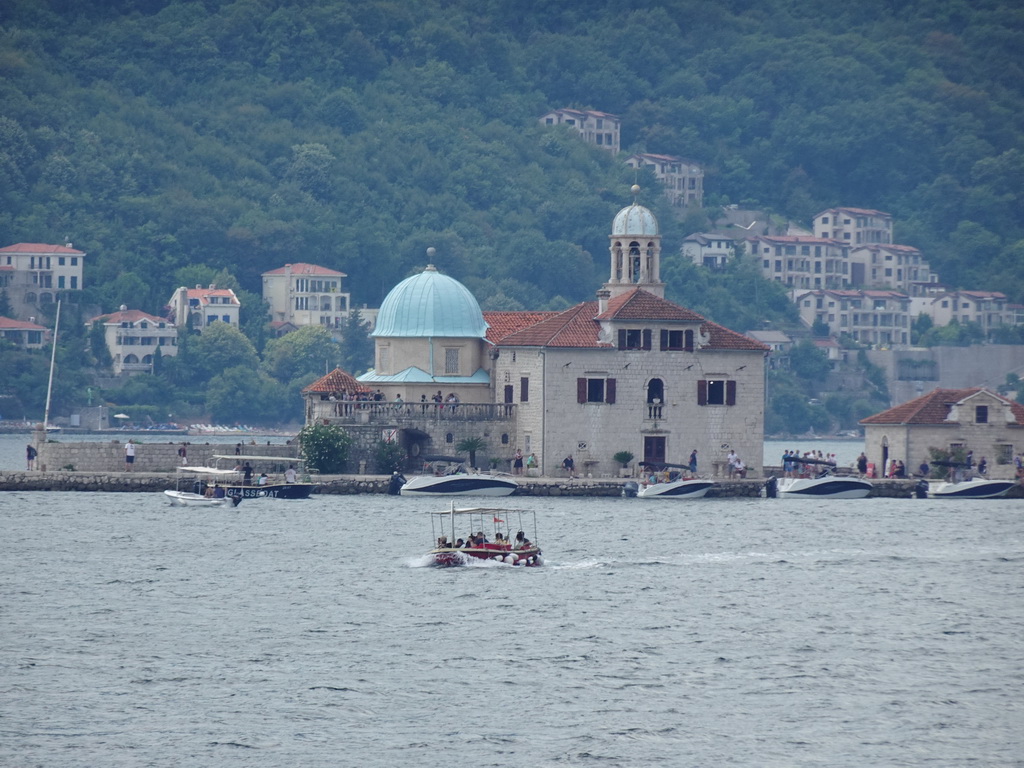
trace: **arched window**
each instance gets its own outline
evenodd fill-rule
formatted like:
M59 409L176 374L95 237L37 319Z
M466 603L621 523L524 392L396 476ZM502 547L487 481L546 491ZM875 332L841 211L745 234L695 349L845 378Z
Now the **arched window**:
M664 382L659 378L652 378L647 385L647 394L646 398L648 419L661 419L664 400Z
M125 365L132 364L136 364L140 361L137 356L133 354L129 354L124 357L123 362Z
M453 433L448 433L446 434L445 439L446 443L450 444L454 442L454 438Z

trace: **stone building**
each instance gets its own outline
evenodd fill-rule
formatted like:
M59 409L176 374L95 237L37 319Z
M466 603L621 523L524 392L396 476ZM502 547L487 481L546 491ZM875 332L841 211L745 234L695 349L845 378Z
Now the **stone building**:
M950 451L960 449L973 451L975 461L986 458L991 478L1008 478L1014 475L1013 457L1024 448L1024 406L980 386L960 389L938 389L862 420L865 431L865 446L868 459L882 471L887 469L890 461L902 460L910 472L915 470L922 462L930 459L929 447Z
M628 450L638 460L684 463L692 450L698 450L700 472L711 474L732 447L754 471L760 469L763 437L765 345L725 328L665 299L660 274L661 238L657 221L649 210L635 202L615 215L609 240L609 278L594 299L560 312L482 312L472 294L460 283L430 267L398 284L380 307L375 332L375 368L358 378L358 386L380 393L380 400L347 406L315 392L307 396L307 417L336 424L377 424L381 435L399 440L411 459L427 453L450 453L463 437L482 437L488 446L482 455L503 465L517 448L536 454L544 474L557 474L564 458L572 454L578 471L597 476L618 474L615 453Z
M664 194L672 205L682 207L688 206L703 207L703 191L704 169L699 163L678 156L647 153L636 153L626 158L626 164L633 168L649 168L663 187Z

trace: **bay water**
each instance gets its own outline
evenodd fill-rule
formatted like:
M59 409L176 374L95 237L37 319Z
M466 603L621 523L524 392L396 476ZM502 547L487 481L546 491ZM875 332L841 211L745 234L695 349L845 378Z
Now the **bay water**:
M433 541L428 513L444 502L385 496L316 496L306 501L248 500L235 509L170 508L161 494L0 492L0 766L402 766L450 763L480 766L1021 766L1024 753L1024 505L1019 501L710 499L702 501L508 498L501 506L537 510L547 566L530 570L491 563L451 569L430 568L424 555Z

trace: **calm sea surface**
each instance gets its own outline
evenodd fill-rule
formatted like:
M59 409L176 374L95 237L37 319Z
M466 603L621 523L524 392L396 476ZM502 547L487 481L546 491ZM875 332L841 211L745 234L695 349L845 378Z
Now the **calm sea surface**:
M431 766L451 763L476 766L1021 766L1024 759L1024 504L1018 501L864 500L839 502L762 500L508 499L506 504L539 511L547 567L526 570L488 563L457 569L428 568L422 555L431 545L430 501L380 496L320 496L304 502L248 501L233 510L172 509L161 494L0 493L0 766Z

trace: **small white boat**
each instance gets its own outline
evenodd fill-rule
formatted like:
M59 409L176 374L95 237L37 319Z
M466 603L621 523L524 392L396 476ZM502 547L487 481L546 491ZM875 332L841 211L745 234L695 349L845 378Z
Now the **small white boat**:
M671 464L660 462L640 462L642 469L653 471L656 475L662 475L667 478L661 482L655 482L640 486L635 494L638 498L677 499L696 499L703 498L709 489L715 485L713 481L700 478L685 478L681 476L681 472L672 470L687 470L689 465Z
M237 475L234 471L200 466L182 466L177 468L176 489L163 491L172 506L228 507L237 505L242 498L229 496L227 483ZM212 495L206 492L212 488Z
M970 479L952 482L948 481L934 482L929 485L929 495L934 498L968 498L979 499L998 498L1004 496L1016 483L1012 480L992 480L979 477L974 477Z
M185 491L173 490L165 490L164 493L169 499L171 506L233 507L240 501L240 497L232 497L226 495L222 497L212 497Z
M769 485L774 483L775 489L768 492L769 497L776 495L788 497L854 499L865 498L871 493L873 486L871 482L859 477L834 475L835 466L834 462L808 459L793 459L793 463L824 467L816 477L769 479Z
M640 487L636 494L638 498L681 499L694 499L703 498L709 489L716 484L712 481L696 478L692 478L652 484Z
M500 474L476 473L467 473L460 457L423 457L428 464L446 465L445 469L438 468L438 474L416 476L401 486L400 495L432 496L478 496L499 497L511 495L520 486L511 476Z

